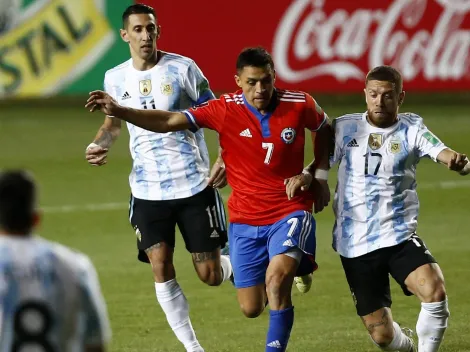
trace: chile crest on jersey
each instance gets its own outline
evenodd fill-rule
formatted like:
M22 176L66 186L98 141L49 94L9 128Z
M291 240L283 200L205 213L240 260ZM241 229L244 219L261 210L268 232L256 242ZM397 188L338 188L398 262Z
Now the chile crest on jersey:
M292 144L294 141L296 136L296 132L293 128L289 127L285 128L284 128L281 133L281 138L285 144Z

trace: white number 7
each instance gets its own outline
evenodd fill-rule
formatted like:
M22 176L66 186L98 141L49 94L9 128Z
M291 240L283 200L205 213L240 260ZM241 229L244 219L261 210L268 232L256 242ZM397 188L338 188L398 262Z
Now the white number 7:
M265 164L269 164L273 153L274 148L274 144L272 143L264 143L263 141L262 146L262 148L265 149L267 149L267 153L264 162Z

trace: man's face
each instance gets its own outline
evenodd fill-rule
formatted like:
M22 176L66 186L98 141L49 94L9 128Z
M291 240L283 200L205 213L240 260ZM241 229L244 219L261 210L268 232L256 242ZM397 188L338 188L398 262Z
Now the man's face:
M235 77L236 83L243 91L243 93L248 103L257 109L262 110L266 109L270 102L273 94L274 88L275 72L271 66L269 65L263 67L245 66Z
M386 81L371 80L368 81L364 90L366 99L368 114L369 118L373 124L379 127L385 127L393 124L396 120L399 107L403 101L405 92L397 93L393 83Z
M121 36L123 40L129 43L131 52L133 54L144 60L154 57L155 52L157 48L156 42L160 35L160 26L157 25L155 17L151 14L133 14L128 17L126 28L121 30Z

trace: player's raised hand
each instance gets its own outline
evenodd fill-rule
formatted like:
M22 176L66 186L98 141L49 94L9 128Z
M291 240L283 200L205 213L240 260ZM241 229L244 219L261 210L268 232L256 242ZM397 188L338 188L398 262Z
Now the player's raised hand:
M209 186L211 186L214 188L222 188L226 186L227 184L225 165L222 159L219 157L213 166L210 173L210 177L208 181Z
M121 106L110 95L103 91L97 90L98 91L93 91L89 93L89 97L85 106L91 112L99 110L105 114L111 116L116 116L118 117Z
M284 180L284 184L286 187L286 193L289 200L290 200L300 191L306 191L310 186L313 179L313 176L309 173L304 173L300 174Z
M449 169L455 171L460 172L464 169L468 162L467 156L465 154L461 154L456 152L454 152L447 165Z
M107 159L106 161L108 149L100 146L94 143L92 143L87 147L85 155L86 159L90 165L97 166L101 166L107 164Z

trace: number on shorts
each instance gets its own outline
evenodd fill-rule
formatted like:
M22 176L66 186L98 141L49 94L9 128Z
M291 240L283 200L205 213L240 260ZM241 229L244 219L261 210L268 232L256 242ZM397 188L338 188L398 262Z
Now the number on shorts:
M48 340L47 335L50 331L52 323L52 318L49 310L42 302L27 301L19 306L14 317L14 341L12 349L12 352L22 351L24 345L31 346L33 345L41 347L41 350L47 352L55 352L56 350ZM31 320L32 315L40 322L37 324L28 324Z
M288 233L287 237L292 237L293 234L297 226L298 222L298 218L291 218L286 222L289 224L291 224L291 226Z
M206 209L206 210L208 214L210 223L210 227L212 228L219 228L219 224L216 210L216 206L215 205L211 207L209 205ZM215 227L214 227L214 223L215 223Z

